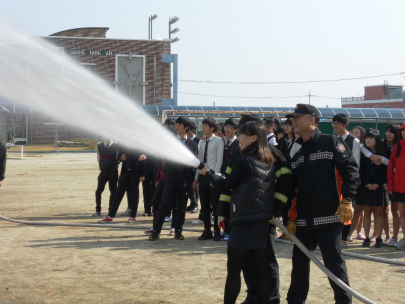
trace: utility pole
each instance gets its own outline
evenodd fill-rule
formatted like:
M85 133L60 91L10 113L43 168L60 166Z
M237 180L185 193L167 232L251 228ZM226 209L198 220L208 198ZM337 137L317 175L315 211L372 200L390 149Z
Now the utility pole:
M309 89L309 95L304 95L304 97L308 96L309 98L309 104L311 104L311 97L317 97L315 95L311 95L311 94Z

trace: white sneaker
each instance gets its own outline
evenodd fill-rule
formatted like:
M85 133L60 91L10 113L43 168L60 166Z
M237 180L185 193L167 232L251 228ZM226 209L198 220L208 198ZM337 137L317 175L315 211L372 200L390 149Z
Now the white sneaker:
M405 239L403 239L394 246L399 250L405 250Z
M396 245L398 242L397 238L393 238L395 237L391 238L390 242L386 244L389 246L392 247L396 247Z
M131 212L131 209L128 208L125 212L121 213L121 216L129 216Z
M174 236L175 234L175 228L171 228L170 233L169 231L169 236Z
M165 217L164 222L171 222L171 218L169 217Z
M351 236L347 236L347 242L353 242L353 240Z
M198 219L197 220L192 222L191 224L195 226L199 225L203 225L204 224L202 220Z

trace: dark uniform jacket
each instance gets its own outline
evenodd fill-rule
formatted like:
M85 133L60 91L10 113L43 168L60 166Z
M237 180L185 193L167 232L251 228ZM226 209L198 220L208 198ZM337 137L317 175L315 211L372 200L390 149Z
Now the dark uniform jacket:
M5 178L6 160L6 147L1 141L0 144L0 181L4 180Z
M288 163L280 151L273 145L269 144L269 148L276 161L275 160L274 166L276 178L276 181L274 197L273 212L274 216L280 216L283 209L285 207L289 197L293 196L293 185L292 174ZM231 192L227 192L223 191L221 194L218 206L218 216L229 217L230 204L231 198ZM226 170L226 174L230 174L235 161L240 155L240 148L232 154L232 159L227 169Z
M142 153L129 149L125 147L120 147L120 149L118 155L118 160L121 160L122 155L125 154L126 156L126 161L122 162L121 173L122 175L125 171L130 170L132 175L136 175L140 177L144 177L145 175L145 161L138 161L139 157Z
M209 172L207 175L214 186L221 190L232 190L231 208L230 215L230 225L248 222L267 221L273 217L273 209L275 182L275 175L274 164L266 164L256 160L252 157L240 156L236 161L234 170L225 180L216 175Z
M349 148L343 140L331 135L324 135L316 128L307 142L303 142L301 138L296 141L302 145L301 149L295 154L291 162L291 166L294 180L294 186L297 192L296 196L293 200L292 206L289 211L289 219L296 221L297 226L305 226L310 230L320 229L342 225L340 222L340 215L334 215L340 204L339 184L336 169L340 175L342 180L341 192L344 198L348 198L352 199L356 194L359 176L357 164Z

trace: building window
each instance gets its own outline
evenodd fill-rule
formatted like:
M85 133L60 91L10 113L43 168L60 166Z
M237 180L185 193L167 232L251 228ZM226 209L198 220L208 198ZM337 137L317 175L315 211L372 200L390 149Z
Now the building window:
M384 105L383 108L391 108L391 105Z
M93 71L93 69L95 65L94 63L81 63L82 66L90 71Z
M379 108L379 106L373 106L373 108Z

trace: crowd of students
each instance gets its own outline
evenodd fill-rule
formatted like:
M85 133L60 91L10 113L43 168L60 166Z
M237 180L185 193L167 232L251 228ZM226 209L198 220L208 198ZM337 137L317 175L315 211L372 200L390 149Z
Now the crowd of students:
M280 303L278 267L274 251L276 230L271 221L272 216L281 217L290 234L295 234L312 252L318 244L327 266L341 281L349 284L345 263L339 249L353 242L352 234L356 231L356 238L363 241L362 246L369 247L373 242L377 248L385 245L405 250L405 239L399 240L399 230L405 228L405 125L390 124L383 135L375 128L366 130L357 126L348 131L349 119L344 113L333 116L332 124L335 135L322 135L318 128L320 117L318 110L310 105L298 104L294 113L288 115L283 125L277 116L261 119L253 114L243 115L238 123L231 118L220 125L212 118L202 120L202 140L195 135L197 126L187 118L167 119L163 125L206 166L201 170L163 159L155 159L145 154L120 148L108 138L98 145L98 157L100 172L96 194L96 216L101 216L101 195L108 181L110 191L109 212L99 223L112 223L126 191L128 199L128 208L122 215L128 215L130 223L136 222L139 199L139 183L143 184L144 210L143 216L153 216L153 227L146 231L151 242L159 240L164 221L171 221L171 235L180 240L185 240L182 231L187 212L199 213L198 219L192 223L204 227L198 240L228 241L228 273L225 289L224 303L234 303L240 291L240 272L243 271L248 293L245 303ZM288 303L304 303L309 289L309 259L294 245L291 284L287 296ZM351 296L331 281L336 303L351 303ZM390 224L389 209L392 213L393 233ZM122 163L121 173L118 178L118 163ZM375 230L371 231L372 216ZM283 234L278 238L289 238Z

